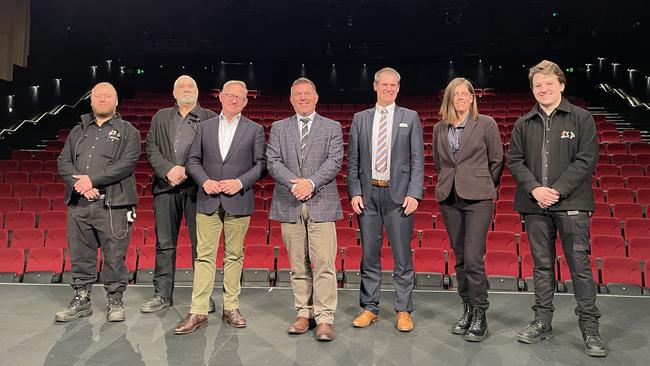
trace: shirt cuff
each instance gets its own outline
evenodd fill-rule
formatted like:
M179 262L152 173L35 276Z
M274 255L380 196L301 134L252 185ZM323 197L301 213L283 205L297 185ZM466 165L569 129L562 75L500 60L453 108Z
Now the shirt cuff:
M310 179L306 179L311 183L312 187L312 191L315 191L315 183Z
M241 181L242 180L236 179L240 186L240 190L241 190L243 189L243 185Z

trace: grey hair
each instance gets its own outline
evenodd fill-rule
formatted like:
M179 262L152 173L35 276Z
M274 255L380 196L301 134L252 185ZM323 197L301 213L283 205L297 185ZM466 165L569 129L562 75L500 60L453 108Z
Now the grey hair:
M238 85L242 87L245 91L245 94L248 94L248 91L246 83L242 81L238 80L230 80L226 82L225 82L223 86L222 90L225 90L228 86L233 85Z
M385 67L381 69L374 74L374 82L377 83L381 74L385 72L389 72L392 73L397 76L398 84L400 83L401 77L399 73L393 68L389 67Z
M317 92L315 84L309 79L305 77L301 77L297 79L292 83L290 92L291 92L294 86L300 84L309 84L313 88L314 92L318 93Z
M194 86L198 88L198 86L196 82L193 78L188 75L182 75L178 77L174 83L174 89L176 89L181 80L182 79L186 78L190 80L194 85Z

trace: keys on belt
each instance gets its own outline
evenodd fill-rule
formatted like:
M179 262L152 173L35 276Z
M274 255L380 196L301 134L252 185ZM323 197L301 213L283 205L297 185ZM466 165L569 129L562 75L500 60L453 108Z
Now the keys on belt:
M371 179L371 183L373 186L382 187L389 187L389 180L383 180Z

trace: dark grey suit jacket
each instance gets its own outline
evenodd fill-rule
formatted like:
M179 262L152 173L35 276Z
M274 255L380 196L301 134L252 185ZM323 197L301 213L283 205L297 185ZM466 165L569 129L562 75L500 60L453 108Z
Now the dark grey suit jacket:
M306 201L309 212L310 218L318 222L326 222L339 220L343 218L338 191L335 178L342 166L343 154L342 126L337 122L316 114L308 136L305 155L301 162L300 157L300 143L299 126L296 115L273 123L269 139L267 153L269 174L276 180L271 206L270 219L283 222L297 222L301 211L302 202L296 199L291 192L292 184L289 180L301 177L311 179L315 185L314 196Z
M396 106L394 113L391 138L390 185L391 196L394 202L402 204L407 195L421 200L423 196L424 164L424 153L422 127L416 111ZM350 197L370 194L372 173L371 165L372 157L372 128L375 111L375 107L355 114L353 119L349 137L348 151L347 184L348 193Z
M264 131L262 126L242 116L235 131L232 143L226 157L221 156L219 144L219 116L203 122L199 125L189 153L186 169L199 187L197 198L197 213L210 214L215 212L221 204L226 212L233 215L250 215L254 210L254 193L253 189L256 182L266 174ZM208 195L202 187L203 183L209 179L215 180L234 179L240 179L243 189L231 196L223 194Z
M436 188L436 199L441 202L449 196L453 186L461 198L469 200L482 200L496 198L496 191L503 167L503 149L497 124L493 118L485 115L479 115L477 121L469 118L460 139L460 145L456 160L454 160L448 137L448 124L443 120L434 125L433 142L434 165L438 175L438 182Z

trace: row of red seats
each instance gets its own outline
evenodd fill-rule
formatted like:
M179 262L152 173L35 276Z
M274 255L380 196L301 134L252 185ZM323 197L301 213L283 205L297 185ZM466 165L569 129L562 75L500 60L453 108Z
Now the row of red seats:
M69 255L65 254L63 248L45 247L30 249L26 258L25 251L19 248L0 248L0 282L34 282L47 283L65 281L65 274L70 272ZM646 287L650 276L650 260L645 260L644 272L641 271L641 262L634 258L608 256L600 259L590 258L595 281L602 285L601 292L629 294L641 294L645 281ZM291 269L285 247L275 248L261 245L245 247L242 279L243 285L287 286ZM502 290L532 290L533 261L530 253L524 253L521 258L512 252L495 250L486 252L485 266L490 288ZM420 289L449 287L455 286L455 259L452 251L445 251L435 248L416 248L413 252L414 269L416 274L416 288ZM138 283L147 283L151 281L155 260L155 246L138 248L130 246L125 257L130 279ZM346 247L337 255L336 264L338 275L344 287L357 287L360 281L361 246ZM177 251L177 280L190 282L193 276L190 245L180 245ZM388 288L393 270L392 249L381 248L382 275ZM564 257L558 256L556 278L565 288L571 286L570 273ZM217 251L218 278L223 276L223 249ZM98 279L102 280L100 273L102 258L98 251Z

